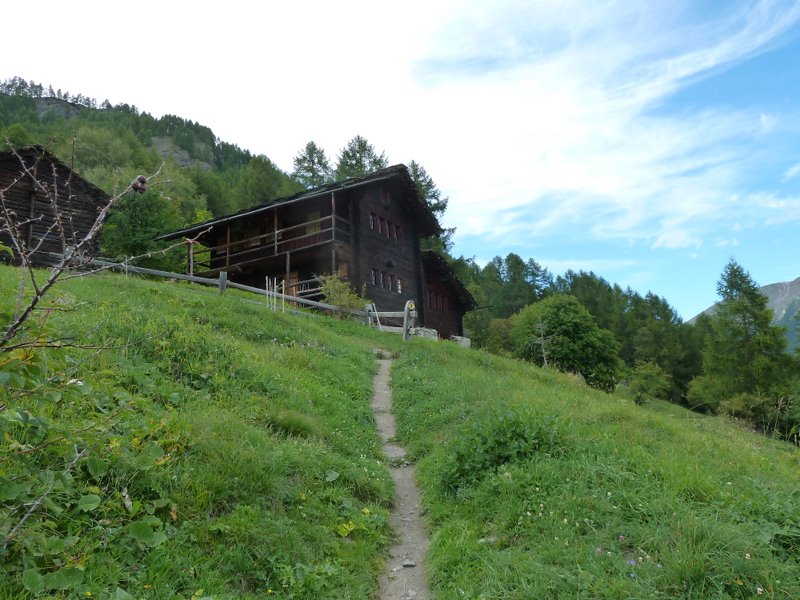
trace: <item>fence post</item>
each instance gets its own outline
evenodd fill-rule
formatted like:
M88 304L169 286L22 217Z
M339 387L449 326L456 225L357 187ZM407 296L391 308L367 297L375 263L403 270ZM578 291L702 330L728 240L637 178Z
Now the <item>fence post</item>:
M220 294L224 293L227 287L227 271L219 271L219 284L218 290Z
M410 321L411 320L410 313L415 307L414 303L410 300L405 303L404 309L403 324L403 340L407 341L409 337L409 331L411 326Z

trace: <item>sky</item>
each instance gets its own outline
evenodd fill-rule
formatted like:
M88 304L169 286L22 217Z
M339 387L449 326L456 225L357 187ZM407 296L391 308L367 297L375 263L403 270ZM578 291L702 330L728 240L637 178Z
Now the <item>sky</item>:
M335 161L339 150L356 135L363 135L394 164L415 160L427 170L450 203L442 225L456 228L452 253L484 262L511 252L537 261L557 276L569 269L591 271L612 283L664 297L686 321L716 301L716 283L728 259L735 258L760 285L796 279L800 269L800 0L484 0L328 1L127 2L41 0L35 4L16 2L4 7L4 54L0 62L0 80L15 76L113 103L129 103L157 117L170 113L208 125L220 139L268 157L289 173L294 156L312 139Z

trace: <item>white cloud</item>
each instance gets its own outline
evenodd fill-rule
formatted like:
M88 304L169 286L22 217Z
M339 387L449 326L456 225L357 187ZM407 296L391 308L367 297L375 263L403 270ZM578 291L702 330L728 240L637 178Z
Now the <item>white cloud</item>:
M124 5L93 1L94 21L74 20L67 3L42 0L36 34L42 39L63 39L63 22L70 21L70 62L54 61L46 44L31 44L25 28L9 28L6 45L29 49L8 59L11 73L103 99L132 103L158 116L168 111L210 126L220 138L269 156L283 169L290 169L293 155L312 138L332 156L355 134L363 135L397 162L415 159L422 163L451 200L445 223L463 235L480 236L494 243L528 242L533 238L582 238L631 241L658 248L697 248L717 227L782 218L797 211L774 202L750 202L744 186L747 174L758 169L778 129L798 128L798 117L757 108L709 108L671 112L665 107L673 93L775 46L800 17L800 2L770 0L728 3L703 17L695 14L696 2L632 2L625 0L539 2L460 0L406 2L401 10L368 0L343 0L339 2L258 3L230 0L223 11L211 7L141 0L136 13L149 16L138 26L159 43L130 43L130 22ZM25 22L30 9L23 3L11 3L6 11L7 22ZM800 174L800 163L784 172L785 182Z
M791 180L800 175L800 163L797 163L786 170L783 177L784 182Z

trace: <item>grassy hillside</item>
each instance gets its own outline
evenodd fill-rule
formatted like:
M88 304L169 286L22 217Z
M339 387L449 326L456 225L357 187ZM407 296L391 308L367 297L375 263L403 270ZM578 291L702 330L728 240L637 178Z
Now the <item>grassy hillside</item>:
M30 356L22 350L2 357L0 405L0 540L5 539L39 497L45 498L12 539L0 562L0 597L17 599L50 592L56 597L141 598L238 597L367 598L376 588L376 573L389 533L385 520L393 492L390 474L381 459L369 403L375 366L368 331L355 324L269 313L265 307L234 293L221 297L207 289L109 275L65 282L50 302L49 330L105 349L49 351ZM18 282L15 271L3 266L0 270L0 317L8 319ZM349 335L356 327L362 338Z
M569 378L522 364L442 344L439 348L410 347L396 364L393 386L401 436L419 462L420 475L434 533L430 558L433 588L444 598L707 598L800 597L800 493L797 484L800 473L800 453L797 448L745 431L720 418L702 416L666 403L637 406L629 400L596 392Z
M443 342L401 342L399 337L324 317L301 317L272 313L243 294L107 275L65 282L48 302L50 317L29 335L53 334L96 347L0 354L0 540L8 541L0 559L0 598L265 598L369 598L375 596L378 569L389 538L386 517L393 491L368 404L376 346L397 352L392 382L401 437L418 463L433 540L427 568L436 598L703 598L800 597L799 450L737 428L722 419L705 417L665 404L639 405L597 392L568 377ZM0 322L9 318L19 283L15 270L0 266Z

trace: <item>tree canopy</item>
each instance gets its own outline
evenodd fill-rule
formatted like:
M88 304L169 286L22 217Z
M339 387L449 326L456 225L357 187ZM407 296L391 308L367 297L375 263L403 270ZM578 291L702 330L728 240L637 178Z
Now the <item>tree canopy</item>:
M361 176L388 167L388 160L384 152L378 154L373 145L360 135L355 135L340 152L335 170L335 179L339 181L353 177Z
M789 358L786 352L786 338L782 328L772 325L772 312L767 306L767 300L747 271L732 258L725 267L717 285L717 291L722 300L716 305L711 321L711 329L703 355L703 375L695 381L690 389L690 400L695 406L702 407L711 412L717 412L724 401L742 394L757 396L770 393L784 377Z
M294 158L293 164L294 168L291 175L300 185L307 189L315 188L331 182L334 178L334 172L328 160L324 150L313 141L309 141L305 146Z
M562 371L580 373L589 385L607 391L612 391L618 379L622 364L618 356L619 347L612 333L599 327L590 314L573 296L557 294L525 307L511 320L511 337L516 355L541 366L550 365Z

